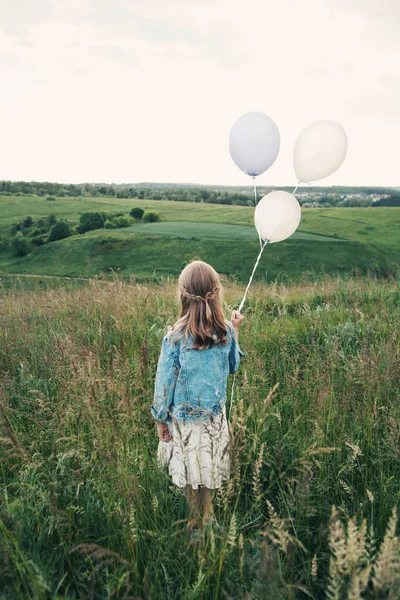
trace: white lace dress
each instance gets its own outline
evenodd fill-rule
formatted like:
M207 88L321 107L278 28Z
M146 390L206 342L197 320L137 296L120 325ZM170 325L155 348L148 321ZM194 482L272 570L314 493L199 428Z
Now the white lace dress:
M230 458L232 439L230 428L226 418L225 406L219 415L204 420L194 421L178 421L173 417L173 422L168 424L172 438L169 442L159 441L157 456L157 462L160 467L167 467L174 484L181 488L189 484L193 489L197 489L200 484L210 489L220 488L224 480L228 480L230 476Z

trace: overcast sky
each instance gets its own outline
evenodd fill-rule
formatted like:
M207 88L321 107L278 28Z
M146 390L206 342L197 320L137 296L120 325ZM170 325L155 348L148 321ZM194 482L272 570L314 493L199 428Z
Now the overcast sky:
M0 0L0 179L75 182L106 182L173 181L224 184L247 184L250 179L233 164L228 151L228 135L233 122L245 112L260 109L274 119L281 133L281 151L274 165L257 179L263 185L295 184L291 155L296 137L305 126L316 120L326 118L340 121L349 136L349 149L345 164L322 184L400 185L400 0L241 0L180 0Z

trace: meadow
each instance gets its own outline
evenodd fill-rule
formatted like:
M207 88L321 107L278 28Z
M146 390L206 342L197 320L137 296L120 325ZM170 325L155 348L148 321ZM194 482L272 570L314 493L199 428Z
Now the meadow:
M246 355L236 376L232 412L229 387L227 412L234 440L231 478L215 496L216 514L224 530L211 530L200 547L189 544L185 529L187 516L184 496L156 462L158 438L150 414L155 370L163 335L176 318L175 283L169 276L145 285L115 278L111 281L73 281L8 279L0 291L0 417L2 457L0 475L0 599L155 599L336 600L400 599L400 545L397 514L399 504L400 282L324 276L325 280L291 285L256 283L249 293L240 343ZM226 317L242 298L243 285L224 277ZM335 252L346 244L332 242Z
M116 271L129 278L133 276L140 280L178 274L185 263L195 257L211 262L219 271L245 281L251 271L259 246L253 222L254 207L186 202L107 198L57 198L52 201L37 196L2 196L0 200L0 258L0 274L27 274L78 277L108 276ZM400 248L398 230L400 219L400 207L378 208L303 208L299 230L288 240L268 247L262 258L256 277L269 281L294 282L306 277L310 280L325 274L352 274L357 273L390 276L397 275L400 262ZM52 214L73 224L78 223L80 213L87 211L112 211L127 214L134 207L158 211L162 220L157 223L137 223L129 228L92 231L32 249L27 256L15 258L9 248L11 224L21 222L28 214L34 221Z

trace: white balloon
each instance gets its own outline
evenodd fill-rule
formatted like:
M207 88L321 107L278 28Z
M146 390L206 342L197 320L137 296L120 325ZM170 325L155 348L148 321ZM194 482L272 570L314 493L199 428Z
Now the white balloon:
M260 200L255 209L254 220L256 229L259 235L264 241L268 240L269 244L281 241L289 237L296 231L301 219L301 208L296 198L290 193L283 191L275 191L266 195Z
M232 159L239 168L247 174L254 177L259 175L266 171L275 161L279 152L280 146L280 136L279 131L274 121L268 116L261 112L256 111L249 112L240 117L233 125L230 132L229 141L229 148Z
M342 126L337 122L330 120L320 120L311 124L302 131L297 139L294 147L293 162L296 175L299 181L304 182L309 182L318 180L327 177L336 171L341 165L346 157L348 146L348 141L347 136Z

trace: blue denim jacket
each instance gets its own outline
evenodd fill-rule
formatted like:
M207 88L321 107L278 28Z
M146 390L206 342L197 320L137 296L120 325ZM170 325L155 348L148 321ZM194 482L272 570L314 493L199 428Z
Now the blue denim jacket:
M156 375L154 395L154 399L151 409L151 416L157 421L167 423L172 421L172 416L178 420L195 421L201 419L206 419L221 412L226 402L226 389L228 375L236 372L239 367L240 357L244 357L245 353L241 351L231 322L227 322L227 345L217 344L210 348L202 350L191 348L194 339L189 335L188 343L185 337L178 340L176 346L173 332L168 332L163 339Z

